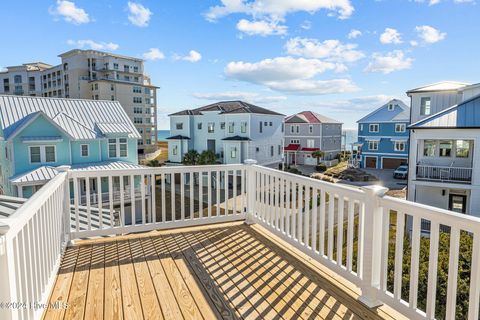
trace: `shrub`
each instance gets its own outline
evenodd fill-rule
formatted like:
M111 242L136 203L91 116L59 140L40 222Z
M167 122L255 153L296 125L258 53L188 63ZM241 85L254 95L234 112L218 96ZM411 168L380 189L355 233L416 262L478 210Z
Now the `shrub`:
M324 164L319 164L318 166L317 164L315 168L317 172L325 172L327 170L327 166Z

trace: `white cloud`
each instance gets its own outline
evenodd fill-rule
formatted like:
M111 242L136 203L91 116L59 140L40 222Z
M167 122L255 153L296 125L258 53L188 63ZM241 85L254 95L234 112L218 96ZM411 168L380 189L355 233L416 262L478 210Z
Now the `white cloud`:
M267 16L278 19L283 19L287 14L302 11L314 13L320 10L328 10L337 14L341 20L347 18L352 15L354 8L350 0L263 0L255 0L251 1L245 0L221 0L222 4L216 6L210 7L205 16L210 21L214 21L222 17L235 13L243 13L255 17Z
M91 21L88 13L84 9L77 7L75 3L71 1L63 0L58 0L56 3L56 7L49 9L51 15L62 17L66 21L78 25L88 23Z
M416 2L422 3L427 2L429 6L436 5L443 1L441 0L413 0ZM473 3L476 1L474 0L453 0L453 3L457 4L468 3Z
M285 46L288 53L292 55L303 56L309 58L325 59L326 61L341 62L353 62L359 60L365 56L363 52L356 50L357 46L356 44L344 44L338 40L326 40L321 42L316 39L301 38L297 37L289 40Z
M312 25L311 21L307 20L306 20L299 26L303 29L306 30L310 30L312 26Z
M399 50L395 50L384 55L377 53L373 53L371 61L365 69L366 72L380 72L386 74L396 71L402 70L410 68L414 59L405 57L404 51Z
M198 52L194 50L191 50L187 56L182 56L175 54L173 55L173 59L176 60L182 60L192 62L197 62L201 60L202 59L202 55Z
M352 29L349 33L347 37L350 39L354 39L362 35L362 32L361 31L356 29Z
M337 99L333 101L327 101L312 103L314 106L330 110L334 110L336 112L346 112L350 113L355 112L368 112L373 110L379 107L394 98L388 95L378 94L380 95L362 96L349 99Z
M85 48L89 48L95 50L107 50L114 51L118 49L119 45L115 43L109 42L98 42L91 40L86 39L88 40L68 40L66 44L77 47L81 49Z
M151 16L153 13L147 8L142 5L143 4L132 2L128 2L128 10L129 12L128 19L132 24L140 27L144 27L148 26Z
M427 25L422 25L424 26L417 26L415 29L417 32L420 39L425 43L430 44L438 42L444 39L446 39L445 38L447 34Z
M386 28L384 32L381 34L380 38L380 42L383 44L398 44L402 43L401 36L401 35L396 29L390 28Z
M358 89L354 83L349 79L318 80L313 78L327 71L344 71L344 65L336 63L323 61L316 59L311 59L287 57L278 57L271 59L266 59L255 63L239 62L231 62L226 66L224 71L227 78L238 80L265 86L273 90L305 95L312 94L316 95L323 94L346 92L351 92Z
M262 95L258 93L251 92L235 91L225 91L227 92L207 93L194 93L193 96L200 99L216 101L227 100L240 100L249 102L254 103L271 103L283 101L287 100L287 96L270 96Z
M164 53L157 48L150 48L148 52L147 52L142 55L145 60L150 60L152 61L164 59L165 57Z
M241 19L237 24L237 29L242 32L248 35L258 35L262 36L277 35L284 35L287 33L288 27L284 25L280 25L278 21L268 21L264 20L254 21L250 21L245 19Z

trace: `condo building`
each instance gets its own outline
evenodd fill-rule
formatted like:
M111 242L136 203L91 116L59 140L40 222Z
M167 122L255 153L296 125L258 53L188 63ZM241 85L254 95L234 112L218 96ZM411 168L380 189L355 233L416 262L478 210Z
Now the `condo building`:
M138 154L150 153L156 149L157 134L156 91L157 87L152 85L150 79L146 74L144 68L144 61L141 59L93 50L85 50L75 49L58 55L61 59L61 64L54 66L41 62L29 63L16 66L7 67L5 72L0 72L0 94L10 95L33 96L118 101L134 124L142 138L138 140Z

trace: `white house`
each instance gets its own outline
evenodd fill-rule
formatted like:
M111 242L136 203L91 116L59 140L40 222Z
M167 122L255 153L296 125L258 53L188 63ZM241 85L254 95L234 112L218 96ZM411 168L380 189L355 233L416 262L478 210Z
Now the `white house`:
M408 185L408 200L472 215L480 216L480 147L480 112L480 84L470 85L452 82L443 82L408 91L407 93L411 98L411 108L410 143L409 161L410 165Z
M195 150L200 153L206 150L210 150L216 153L219 162L226 164L241 163L247 159L255 159L260 164L274 164L282 161L284 125L284 115L264 108L240 101L223 101L191 110L185 110L170 115L170 134L168 146L168 160L172 163L182 163L185 154L190 150Z

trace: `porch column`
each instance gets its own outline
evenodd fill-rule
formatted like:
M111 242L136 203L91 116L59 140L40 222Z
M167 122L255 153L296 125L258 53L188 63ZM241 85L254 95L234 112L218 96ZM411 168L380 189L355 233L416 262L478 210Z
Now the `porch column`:
M255 207L256 187L256 173L254 167L257 161L253 159L247 159L245 161L247 184L247 201L246 216L245 223L249 225L254 224Z
M23 187L24 186L20 185L18 186L17 187L17 193L18 197L23 198Z

